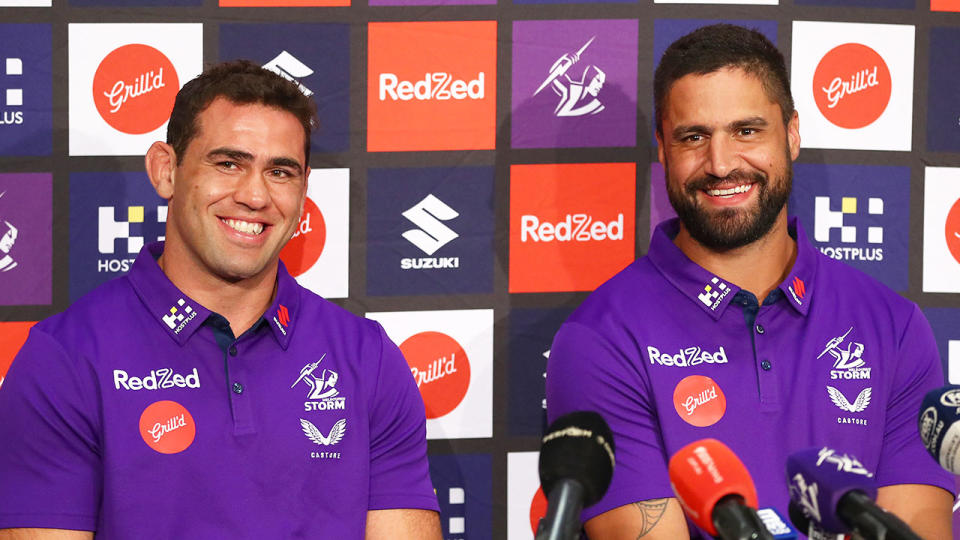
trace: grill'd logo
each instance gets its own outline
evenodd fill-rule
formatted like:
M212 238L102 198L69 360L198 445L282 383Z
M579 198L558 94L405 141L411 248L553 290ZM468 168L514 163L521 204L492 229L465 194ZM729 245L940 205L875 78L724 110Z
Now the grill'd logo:
M284 247L280 255L289 273L295 277L304 273L314 265L323 253L326 241L327 229L323 214L313 200L308 197L305 200L300 222L292 237Z
M857 129L870 125L882 115L889 103L892 90L891 74L884 59L872 48L858 43L847 43L838 46L828 52L817 65L813 80L813 92L816 103L822 114L832 123L842 128Z
M158 401L148 406L141 415L139 423L140 434L147 445L154 450L163 454L173 454L181 452L191 446L196 434L196 423L188 410L180 404L174 401Z
M128 44L115 49L102 60L94 75L93 88L93 97L97 110L103 119L116 130L129 134L142 134L151 132L165 123L169 117L179 85L178 75L171 61L159 50L143 44Z
M470 362L463 348L456 340L440 332L427 331L413 335L401 344L400 348L410 367L411 372L423 397L428 419L441 417L456 409L465 397L470 383Z

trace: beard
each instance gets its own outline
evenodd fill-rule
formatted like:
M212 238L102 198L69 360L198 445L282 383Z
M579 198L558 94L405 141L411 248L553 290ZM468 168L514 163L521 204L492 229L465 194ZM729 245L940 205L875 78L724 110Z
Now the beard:
M748 172L735 172L723 178L708 175L688 182L682 190L674 188L669 179L669 166L664 165L669 201L691 237L706 248L720 252L739 248L757 241L769 232L788 199L792 188L792 170L789 154L782 172L771 183L767 175L758 171ZM757 190L757 205L745 208L726 208L715 211L704 209L699 202L698 193L731 180L753 182L752 189Z

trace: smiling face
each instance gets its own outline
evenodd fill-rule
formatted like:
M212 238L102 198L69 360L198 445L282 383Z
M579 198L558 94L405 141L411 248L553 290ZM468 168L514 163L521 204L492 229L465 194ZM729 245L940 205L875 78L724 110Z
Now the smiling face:
M790 193L792 176L791 161L797 157L800 144L797 115L784 127L779 105L767 96L759 79L738 68L727 68L705 75L690 74L677 80L668 92L662 120L662 131L657 134L659 158L665 169L668 195L686 230L697 242L710 249L723 251L747 245L763 237L779 217L785 217L785 205Z
M197 116L198 133L190 142L179 165L175 165L175 156L171 157L168 182L151 179L162 197L169 199L164 263L178 265L183 274L191 275L191 271L233 282L259 276L275 271L279 253L297 227L306 192L306 180L309 170L305 165L303 128L295 116L280 109L257 104L238 104L218 97Z

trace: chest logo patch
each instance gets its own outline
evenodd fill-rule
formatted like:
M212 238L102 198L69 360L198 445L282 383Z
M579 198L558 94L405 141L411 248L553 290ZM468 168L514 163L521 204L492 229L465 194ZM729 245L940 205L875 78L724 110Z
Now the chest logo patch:
M343 439L346 429L346 419L341 419L335 423L326 436L311 422L304 419L300 419L301 427L306 437L317 445L326 446L332 446L337 444Z
M331 369L317 370L327 354L325 352L317 361L306 365L301 369L300 374L291 387L293 388L302 383L309 388L304 406L304 411L339 410L345 410L345 399L336 387L339 377L338 373Z
M698 375L691 375L681 380L675 388L673 398L675 409L678 415L687 423L697 427L706 427L714 424L720 420L725 413L726 405L725 395L719 385L709 377Z
M872 394L872 388L868 387L861 391L852 404L841 391L831 386L826 386L830 398L834 404L842 410L849 412L858 413L863 411L870 405Z
M851 326L846 332L829 340L817 358L822 358L827 355L834 360L833 368L830 372L830 378L834 380L843 379L870 379L871 373L871 368L867 367L863 355L865 347L863 343L857 342L852 339L847 339L855 328Z
M139 423L140 434L147 445L154 450L163 454L173 454L181 452L188 448L195 439L196 431L196 424L190 412L182 405L174 401L165 400L155 402L148 406L141 415Z

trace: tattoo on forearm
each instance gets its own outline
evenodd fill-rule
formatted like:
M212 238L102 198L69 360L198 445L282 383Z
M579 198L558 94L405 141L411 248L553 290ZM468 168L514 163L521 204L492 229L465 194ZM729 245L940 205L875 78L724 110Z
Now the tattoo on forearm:
M666 497L661 499L653 499L634 503L635 507L640 510L642 517L642 526L639 534L637 538L642 538L654 528L663 516L668 502Z

